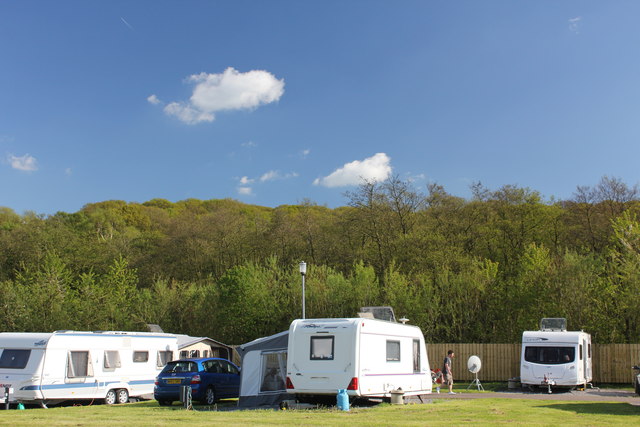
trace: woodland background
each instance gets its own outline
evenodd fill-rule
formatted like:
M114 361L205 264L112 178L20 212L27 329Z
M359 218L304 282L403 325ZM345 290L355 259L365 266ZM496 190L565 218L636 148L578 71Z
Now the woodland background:
M424 192L396 176L382 183L366 182L346 195L346 206L332 209L309 202L272 208L245 204L234 200L186 200L173 203L159 198L142 203L111 201L88 204L78 212L41 215L30 212L19 214L8 208L0 208L0 331L104 330L144 330L144 323L158 323L168 332L210 337L229 344L238 344L287 329L291 320L301 316L301 279L297 263L306 261L307 318L353 316L362 305L392 305L398 317L404 316L421 328L428 342L519 343L523 330L537 329L541 317L567 317L569 329L589 331L597 343L640 343L640 191L616 178L604 177L595 187L578 186L571 200L543 200L535 190L508 185L493 191L475 182L470 200L452 196L439 184L429 184Z

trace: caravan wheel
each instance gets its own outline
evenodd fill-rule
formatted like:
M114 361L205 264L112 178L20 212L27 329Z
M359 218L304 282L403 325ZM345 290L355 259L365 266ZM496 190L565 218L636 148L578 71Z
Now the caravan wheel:
M115 391L113 390L109 390L106 395L104 399L105 404L110 405L111 405L115 404L117 400L117 396Z
M129 402L129 394L127 390L125 389L119 389L117 392L117 402L120 404L124 404Z

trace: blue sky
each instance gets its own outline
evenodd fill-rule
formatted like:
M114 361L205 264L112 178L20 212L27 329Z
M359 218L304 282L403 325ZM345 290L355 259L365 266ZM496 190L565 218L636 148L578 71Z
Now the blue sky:
M469 184L479 181L493 190L508 183L540 191L545 198L570 198L578 185L596 185L604 174L634 185L640 180L640 29L640 1L433 1L313 0L195 1L58 1L0 0L0 204L21 213L75 212L88 203L116 199L140 203L157 197L170 200L231 198L265 207L300 203L306 199L331 207L346 205L345 191L353 190L362 177L382 181L393 173L424 191L428 182L437 182L455 196L470 197Z

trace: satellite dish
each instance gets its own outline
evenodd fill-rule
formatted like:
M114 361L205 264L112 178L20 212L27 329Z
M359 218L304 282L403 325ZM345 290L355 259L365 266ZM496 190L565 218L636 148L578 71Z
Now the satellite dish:
M468 359L468 369L470 372L475 374L480 371L481 367L481 360L478 356L474 355Z
M480 370L482 365L481 360L478 356L472 355L468 360L468 370L475 375L475 379L473 381L469 386L468 389L475 385L479 391L485 391L481 384L478 378L478 373Z

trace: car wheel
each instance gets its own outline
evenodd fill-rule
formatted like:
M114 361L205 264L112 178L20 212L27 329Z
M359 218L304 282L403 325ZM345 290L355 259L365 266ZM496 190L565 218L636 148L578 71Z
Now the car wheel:
M205 393L205 398L204 396L203 402L207 405L211 405L215 403L216 401L216 396L215 391L212 387L208 387Z
M119 389L116 394L117 394L117 403L122 404L128 403L129 401L129 394L127 390L125 389Z
M111 405L115 404L117 400L117 396L115 390L109 390L106 395L104 399L104 403L108 405Z
M166 400L159 400L158 402L160 406L170 406L172 405L172 401Z

